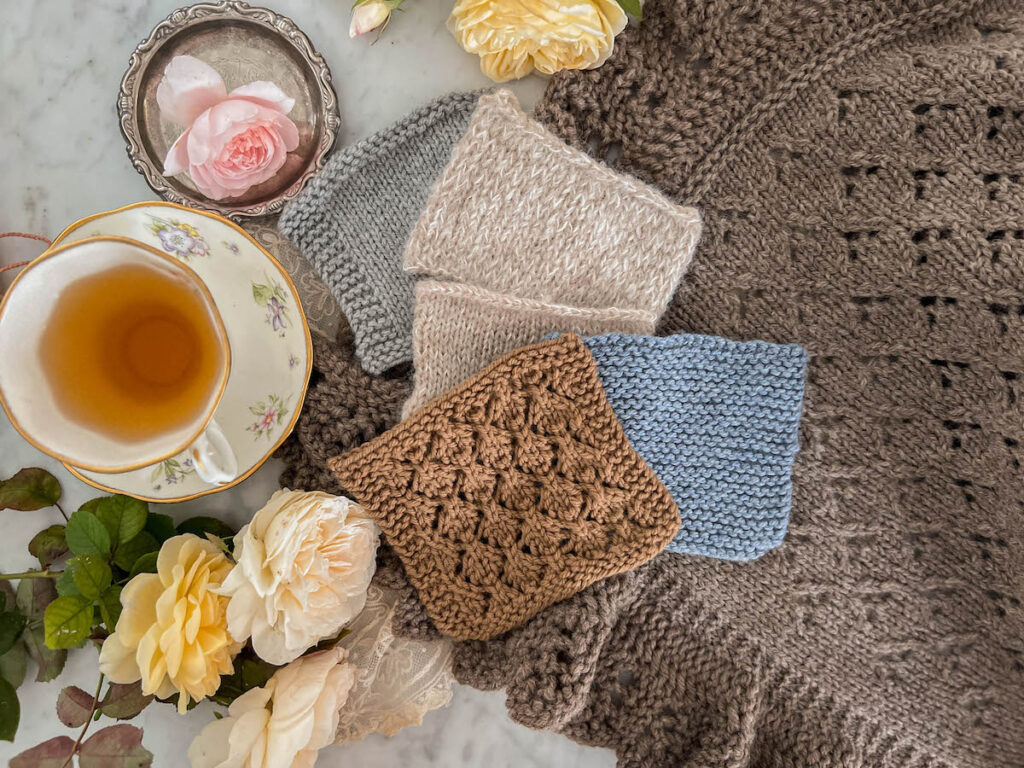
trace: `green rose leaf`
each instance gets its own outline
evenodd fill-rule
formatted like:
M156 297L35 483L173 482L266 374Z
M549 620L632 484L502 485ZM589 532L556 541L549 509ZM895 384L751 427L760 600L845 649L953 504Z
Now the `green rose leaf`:
M72 570L66 569L59 574L55 586L58 596L70 596L79 595L80 593L74 582Z
M185 520L177 526L177 533L182 534L191 533L201 538L205 538L205 534L210 533L221 538L230 538L234 536L236 531L222 521L213 517L203 516L196 516Z
M67 660L67 649L51 649L46 645L44 627L38 626L26 631L23 637L27 651L37 666L37 673L35 678L36 682L47 682L56 678L62 672Z
M47 605L57 596L53 580L49 579L24 579L19 582L16 595L16 605L29 620L41 618Z
M161 546L154 536L147 531L143 530L130 541L119 546L115 552L114 563L125 572L130 572L139 558L147 554L157 552Z
M29 553L38 559L43 568L47 568L69 552L65 536L65 525L52 525L37 533L30 541L28 547Z
M20 707L15 689L11 683L4 679L0 679L0 740L11 742L13 741L18 727L20 715Z
M0 485L0 509L12 509L24 511L38 510L54 505L60 498L62 494L60 483L50 472L38 467L33 467L21 470L9 479Z
M638 20L642 20L642 4L641 0L616 0L624 12L629 15L634 17Z
M94 510L90 510L104 525L115 547L127 543L137 536L145 527L148 509L146 503L128 496L119 494L108 497L101 498Z
M130 572L130 579L141 573L157 573L158 552L151 552L137 559Z
M13 610L0 613L0 654L4 654L12 648L20 637L25 627L27 619L22 613Z
M122 609L120 598L122 588L118 585L112 585L106 589L99 598L98 603L100 614L104 624L109 632L114 631Z
M110 684L100 706L100 712L109 718L124 720L133 718L139 714L154 700L154 696L142 694L141 683L137 682L129 684Z
M62 670L67 660L67 651L52 649L46 646L44 639L44 630L42 626L35 626L23 633L22 637L28 652L37 665L36 682L44 682L54 679ZM30 621L43 620L46 607L57 597L57 591L52 579L27 579L19 582L17 592L17 605Z
M0 678L7 680L14 688L18 688L24 681L27 669L28 654L25 643L19 641L8 652L0 656ZM27 637L27 633L23 635L23 639Z
M111 552L111 539L106 527L89 509L84 506L72 514L66 528L65 536L70 551L76 555L95 555L106 558Z
M101 558L91 555L79 555L69 560L67 570L71 572L75 586L80 595L90 600L96 600L110 584L112 579L112 573L108 564Z
M9 763L9 768L65 768L72 765L71 761L75 745L74 741L67 736L57 736L15 756Z
M157 513L149 512L147 518L144 530L151 534L158 542L162 543L176 534L175 525L172 518L168 515Z
M81 596L60 596L48 605L44 614L45 644L52 649L70 648L77 646L88 637L92 629L93 609L93 601Z
M141 745L143 734L142 729L126 724L111 725L96 733L83 743L79 752L79 768L151 768L153 755Z
M16 605L16 597L15 590L11 582L4 580L0 580L0 611L10 609L14 609Z
M94 701L93 695L76 686L67 686L61 690L56 703L56 710L58 718L64 725L70 728L78 728L85 724L90 718Z

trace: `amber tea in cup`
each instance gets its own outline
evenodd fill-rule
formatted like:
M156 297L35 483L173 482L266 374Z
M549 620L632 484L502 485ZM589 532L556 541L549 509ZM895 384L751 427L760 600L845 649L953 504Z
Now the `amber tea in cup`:
M0 306L0 401L18 431L38 448L78 468L101 472L122 472L155 464L188 449L198 475L212 484L225 483L237 475L237 465L231 448L212 418L226 384L230 366L230 349L223 324L209 290L198 276L183 263L143 243L121 237L92 237L52 249L30 264L15 280Z
M57 407L66 418L119 441L142 442L193 423L203 412L216 392L224 362L216 324L201 293L179 275L144 262L115 265L80 278L64 287L58 296L40 340L39 353L43 376L52 390Z

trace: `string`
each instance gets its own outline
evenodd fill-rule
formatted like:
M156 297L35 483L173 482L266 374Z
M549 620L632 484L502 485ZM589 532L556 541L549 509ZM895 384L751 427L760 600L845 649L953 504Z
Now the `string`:
M30 233L14 232L4 232L0 234L0 239L8 237L20 237L39 241L49 245L53 244L51 240L43 236ZM27 260L0 267L0 274L10 270L23 267L31 262Z

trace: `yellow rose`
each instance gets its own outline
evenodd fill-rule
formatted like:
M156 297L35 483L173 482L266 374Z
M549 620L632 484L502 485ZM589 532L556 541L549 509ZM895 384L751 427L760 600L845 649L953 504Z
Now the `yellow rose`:
M627 16L615 0L578 0L574 3L555 0L458 0L448 20L448 27L464 50L481 56L481 68L485 75L498 82L523 77L535 69L548 75L564 69L590 69L601 65L612 52L615 37L627 24Z
M172 537L163 544L158 555L156 574L139 574L127 584L121 595L123 609L115 629L102 646L99 663L101 672L115 683L129 683L141 680L143 693L165 698L179 692L178 709L183 715L190 699L197 701L215 692L221 675L232 672L232 657L240 648L228 632L226 614L228 598L214 593L232 569L231 562L214 544L191 534Z
M228 716L207 725L190 745L188 755L192 768L313 768L318 750L334 742L339 719L339 712L355 682L355 668L346 662L346 650L337 647L300 658L277 671L264 687L251 689L240 696L229 707Z

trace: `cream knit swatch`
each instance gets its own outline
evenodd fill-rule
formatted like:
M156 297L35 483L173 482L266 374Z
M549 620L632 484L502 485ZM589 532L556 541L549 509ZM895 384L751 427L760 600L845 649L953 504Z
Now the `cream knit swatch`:
M403 407L403 418L408 416L432 399L471 377L507 352L530 344L553 332L568 332L589 336L615 331L642 334L653 334L656 319L653 314L635 310L605 309L584 309L523 299L471 286L422 279L416 284L413 349L416 371L414 392Z
M438 180L410 237L405 256L406 270L437 279L420 283L415 294L413 326L414 392L402 411L406 416L504 354L557 331L589 335L611 332L650 334L690 262L701 231L699 212L676 205L652 188L613 171L564 143L523 112L511 91L503 90L482 96L467 129Z
M652 188L608 169L560 140L522 111L511 91L504 90L481 96L468 128L429 197L426 208L411 233L406 252L406 270L544 302L581 307L632 309L661 316L691 258L700 233L700 216L694 208L681 208Z

